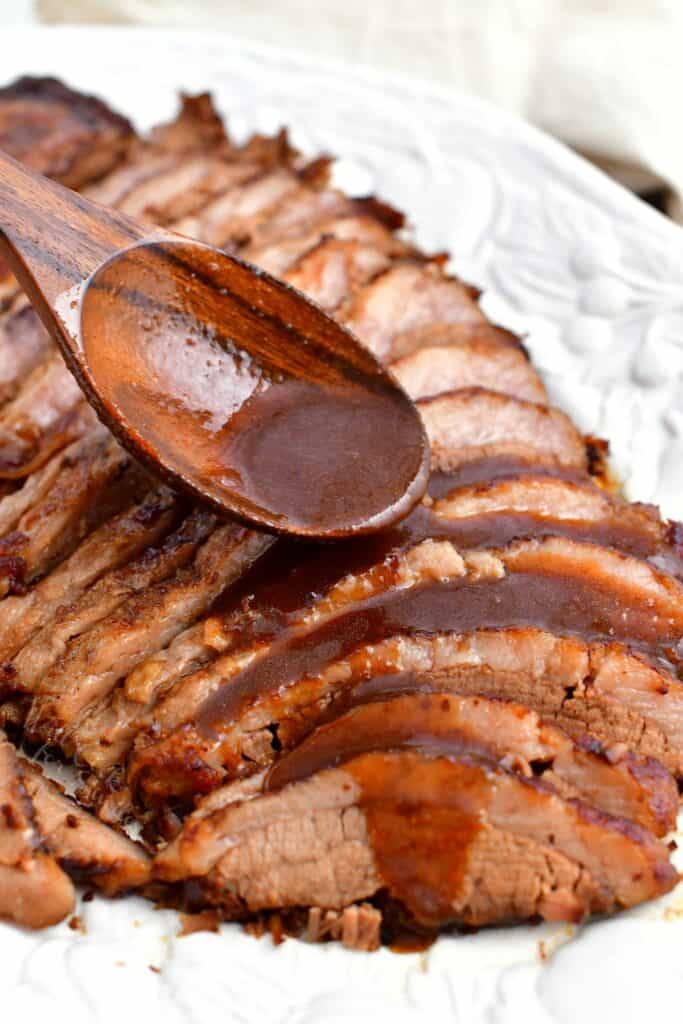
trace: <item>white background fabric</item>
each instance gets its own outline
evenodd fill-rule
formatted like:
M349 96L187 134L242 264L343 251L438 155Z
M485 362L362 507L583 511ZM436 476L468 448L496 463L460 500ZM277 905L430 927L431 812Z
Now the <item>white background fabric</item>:
M229 32L234 37L409 73L486 97L530 119L575 146L595 154L647 167L683 194L683 132L679 131L678 98L683 91L683 0L34 0L35 19L47 21L83 21L213 28ZM0 21L29 17L30 0L3 0Z

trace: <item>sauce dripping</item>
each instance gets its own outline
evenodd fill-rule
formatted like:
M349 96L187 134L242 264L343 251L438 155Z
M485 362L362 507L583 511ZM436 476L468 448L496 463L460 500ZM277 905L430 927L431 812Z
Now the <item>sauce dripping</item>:
M318 672L329 662L343 658L359 645L375 643L395 634L434 634L496 628L532 626L560 635L577 635L589 641L621 641L670 665L671 649L680 639L682 623L663 619L638 605L615 599L615 593L583 578L539 572L515 572L498 579L473 581L461 576L443 583L426 584L406 590L387 590L303 634L292 631L273 643L269 651L237 675L229 678L204 702L196 718L197 728L203 736L217 738L248 706L266 696L280 692L284 703L286 685Z
M480 765L404 751L363 754L344 765L359 787L359 804L364 812L378 873L391 898L403 904L419 925L437 928L462 919L459 909L471 848L482 828L482 816L490 800L487 774Z
M239 647L252 638L274 636L292 623L296 615L324 595L344 576L362 573L426 539L451 541L460 550L487 547L498 548L518 539L558 536L605 545L641 558L650 558L656 566L678 577L683 577L681 557L672 547L658 546L649 532L611 520L594 523L577 520L548 519L532 513L500 511L450 520L436 515L422 503L400 523L380 533L334 545L282 541L265 556L252 571L234 587L225 591L213 606L212 613L222 618L225 631L235 629L234 641Z

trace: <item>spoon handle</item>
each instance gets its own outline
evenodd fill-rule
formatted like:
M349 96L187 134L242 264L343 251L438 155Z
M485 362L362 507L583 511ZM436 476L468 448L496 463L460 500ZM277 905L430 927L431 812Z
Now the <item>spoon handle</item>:
M47 325L54 331L54 307L62 293L80 284L115 252L153 233L153 228L146 230L124 215L92 203L73 192L35 172L0 152L0 253L9 265ZM46 316L53 322L48 325Z

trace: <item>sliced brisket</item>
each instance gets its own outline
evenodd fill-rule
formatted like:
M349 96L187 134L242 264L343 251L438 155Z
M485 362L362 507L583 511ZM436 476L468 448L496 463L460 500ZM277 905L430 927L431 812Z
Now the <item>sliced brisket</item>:
M0 917L30 928L40 928L59 923L73 908L75 897L72 884L52 856L43 850L24 774L13 747L0 730Z
M26 476L26 465L34 463L42 447L49 446L51 437L62 432L69 421L75 419L75 407L83 402L81 391L75 379L66 368L60 355L55 352L34 369L14 399L5 406L0 414L0 474Z
M528 466L532 461L553 462L574 470L587 470L586 444L568 417L558 409L520 400L500 393L478 388L469 388L419 401L418 405L432 448L433 466L436 470L454 472L465 463L505 458L519 460Z
M79 188L109 171L125 154L134 137L130 122L114 112L98 99L72 90L54 78L22 77L0 90L0 147L18 160L71 188Z
M683 778L683 689L677 677L683 651L683 588L677 531L648 506L629 505L605 492L604 445L581 437L567 417L552 407L519 339L485 320L476 290L444 274L445 257L426 258L398 233L404 218L381 201L350 199L331 186L329 158L306 162L283 133L234 145L207 95L184 97L180 116L142 139L103 105L49 80L23 80L0 92L0 147L104 202L238 252L305 291L352 328L393 370L418 403L432 446L431 494L405 521L383 535L328 547L288 542L219 520L154 485L96 422L5 268L0 267L0 648L3 696L0 718L92 769L78 797L111 821L138 815L158 848L155 882L188 882L188 894L232 918L289 908L311 938L336 937L351 947L374 948L379 941L380 906L425 928L493 923L530 916L570 920L636 903L669 890L677 878L658 836L672 827L677 793L664 765ZM71 906L72 888L56 862L111 893L146 884L150 862L138 846L94 817L0 742L0 786L7 794L0 839L0 913L35 925L59 919Z
M364 248L385 254L393 258L410 256L413 251L408 244L399 238L380 221L367 212L361 212L356 203L350 202L337 218L319 220L309 231L260 246L246 246L244 256L276 276L281 276L313 249L323 240L328 238L345 242L356 242Z
M211 643L210 619L179 633L170 644L138 663L118 687L101 699L71 733L68 745L82 762L100 772L119 764L125 759L138 731L148 724L150 711L184 678L200 669L218 653ZM226 544L224 538L214 535L213 544L207 544L198 557L193 572L201 576L202 589L198 605L193 607L191 618L197 618L197 608L203 613L221 590L240 577L274 543L271 536L245 530L241 536L237 535L232 545ZM213 573L208 579L205 570L205 562L212 559ZM155 641L154 650L159 646Z
M446 520L451 525L454 542L465 547L502 545L521 537L561 536L597 543L651 560L655 566L681 576L681 559L669 541L670 529L652 506L630 504L607 493L587 480L579 482L528 473L513 478L454 489L449 496L435 502L431 510L437 518Z
M494 343L512 347L526 354L526 350L520 339L510 331L487 322L461 322L429 323L421 327L399 333L394 339L387 357L389 362L398 361L417 353L424 348L432 349L443 346L450 347L478 342L489 344Z
M147 656L165 646L179 633L204 613L225 587L272 543L271 537L231 523L219 528L197 549L193 564L125 601L115 611L74 642L69 642L66 651L40 679L32 678L36 693L26 724L28 735L46 742L59 742L71 755L77 742L72 736L82 718L95 703L106 698L120 680Z
M104 575L128 563L145 549L154 545L167 532L179 515L178 503L170 491L162 485L157 485L139 502L134 502L122 512L109 519L85 539L68 558L24 595L5 598L0 621L0 662L8 662L42 627L52 628L61 609L71 604Z
M53 347L53 343L32 307L24 302L19 302L12 311L0 319L0 409L15 397L32 373Z
M70 649L95 626L104 621L122 605L151 586L171 576L192 558L199 544L208 537L215 524L215 518L211 513L195 510L159 543L145 550L136 558L119 568L107 573L90 588L70 602L62 606L42 630L38 631L16 656L8 673L14 687L25 692L31 692L60 659L67 657Z
M158 876L170 880L195 877L208 896L235 917L268 907L311 905L335 909L371 896L384 887L421 925L433 928L456 923L478 925L537 915L550 919L579 920L587 913L625 907L669 890L678 877L668 862L666 847L638 826L599 812L575 799L563 799L552 786L534 778L525 778L484 759L393 749L360 755L275 792L225 805L204 815L201 807L188 819L179 837L155 860Z
M574 743L560 728L540 721L536 713L519 704L488 697L455 695L434 685L434 692L406 693L379 701L356 691L361 703L318 728L270 769L266 788L277 789L355 756L379 748L415 748L428 743L430 748L497 761L526 777L541 777L567 797L578 797L608 813L635 821L661 837L674 829L678 804L678 791L672 776L655 761L642 761L622 748L603 748L595 742Z
M277 168L236 189L232 189L210 202L198 213L181 219L174 224L174 230L198 238L208 243L222 247L231 247L247 243L259 222L267 216L270 209L284 200L299 187L296 173L285 168Z
M72 552L82 538L125 504L130 494L128 483L133 490L140 487L140 474L132 468L132 460L102 428L96 428L86 437L69 446L61 463L59 473L40 499L23 513L12 532L0 538L0 556L10 559L19 559L22 566L20 583L30 582L46 573ZM4 573L0 557L0 596L12 589L12 571Z
M445 277L437 266L406 263L390 269L357 294L347 307L339 310L340 319L379 357L384 359L390 352L394 339L400 334L435 322L476 324L486 322L476 300L477 294L475 290L454 279Z
M288 283L303 292L329 312L333 312L340 303L373 277L387 269L392 259L387 253L356 241L325 238L303 256L285 273L284 278Z
M501 392L523 400L543 404L547 401L545 389L538 375L521 349L513 345L478 339L457 344L423 348L388 365L408 394L415 400L465 388L480 387L495 392Z
M124 835L113 830L82 809L76 802L61 791L57 784L44 776L39 768L24 761L22 767L25 786L33 805L36 820L44 845L67 872L77 880L93 885L110 895L137 888L145 884L150 878L150 860L143 848Z
M130 764L130 779L154 802L174 794L178 796L213 788L225 775L253 770L259 752L242 748L244 721L258 704L298 682L314 681L329 660L341 658L360 643L378 643L394 633L430 635L507 627L532 627L593 642L623 641L664 662L676 661L683 632L681 585L648 563L596 545L554 538L537 541L520 541L499 550L458 553L448 542L426 541L358 575L346 577L319 602L290 620L289 630L277 639L256 634L250 647L220 657L207 668L183 680L154 711L152 730L140 738Z

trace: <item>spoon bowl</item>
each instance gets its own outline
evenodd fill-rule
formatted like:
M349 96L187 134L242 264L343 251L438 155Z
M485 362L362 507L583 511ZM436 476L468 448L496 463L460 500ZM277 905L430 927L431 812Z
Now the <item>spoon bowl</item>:
M252 520L294 533L340 535L378 528L406 514L422 494L426 466L421 428L416 430L416 410L365 348L350 342L348 332L286 285L213 248L181 239L138 244L112 257L86 282L80 302L78 335L84 386L140 456L202 498Z
M412 402L371 353L346 330L294 289L221 250L141 225L116 212L93 204L0 156L0 247L63 351L68 364L98 415L133 454L171 483L224 510L268 528L308 536L337 537L377 530L407 515L425 491L430 451L420 419Z

